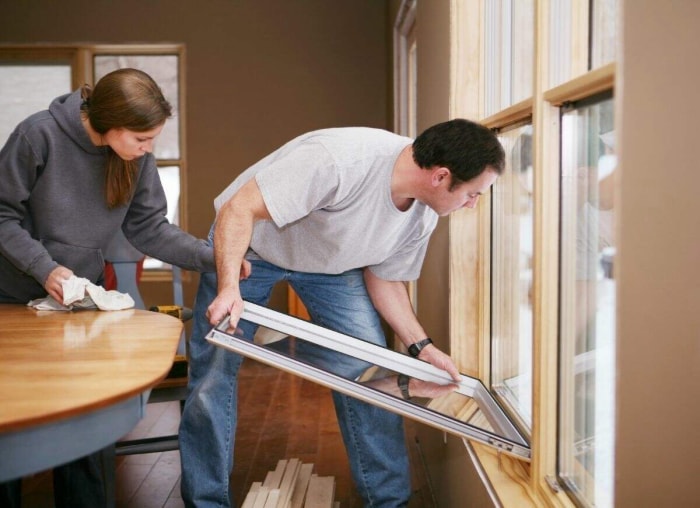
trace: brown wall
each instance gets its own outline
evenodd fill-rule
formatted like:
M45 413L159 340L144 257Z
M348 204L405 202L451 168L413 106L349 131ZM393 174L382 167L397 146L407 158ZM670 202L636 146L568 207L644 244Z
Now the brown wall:
M695 99L700 72L698 20L700 16L700 1L680 1L628 0L623 3L622 40L623 55L618 64L620 126L620 203L617 364L615 472L615 507L697 506L697 483L700 472L700 408L700 203L698 199L700 180L696 153L700 107Z
M121 0L117 1L33 0L29 2L3 2L0 17L0 43L185 43L186 49L187 158L187 223L189 232L201 237L206 235L213 217L212 200L232 179L249 165L289 139L308 130L325 127L358 125L391 128L389 90L390 40L386 35L387 3L377 0L305 0L301 1L213 0L198 2L190 0ZM170 296L170 285L153 283L143 292L147 303L165 303ZM196 275L185 287L187 301L194 297Z

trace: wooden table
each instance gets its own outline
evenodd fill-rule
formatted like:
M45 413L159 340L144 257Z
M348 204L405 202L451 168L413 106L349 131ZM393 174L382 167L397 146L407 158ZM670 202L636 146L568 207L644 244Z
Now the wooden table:
M86 310L66 312L54 311L37 311L22 305L0 304L0 482L47 469L104 448L130 431L143 416L150 388L164 378L172 364L182 329L182 321L164 314L134 309L110 312Z

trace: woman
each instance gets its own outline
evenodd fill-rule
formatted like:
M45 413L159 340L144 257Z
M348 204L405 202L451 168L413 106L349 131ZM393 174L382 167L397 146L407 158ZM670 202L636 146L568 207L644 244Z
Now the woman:
M103 251L118 230L141 252L171 264L193 271L215 271L213 252L204 241L186 233L166 220L166 200L152 152L154 141L173 111L157 84L144 72L134 69L120 69L104 76L93 89L86 85L72 93L56 98L46 110L32 115L18 125L0 152L0 303L23 303L48 295L63 302L62 281L74 275L86 278L99 285L102 281L104 266ZM98 507L106 504L98 453L54 469L54 489L57 507ZM20 506L20 481L0 485L0 506Z

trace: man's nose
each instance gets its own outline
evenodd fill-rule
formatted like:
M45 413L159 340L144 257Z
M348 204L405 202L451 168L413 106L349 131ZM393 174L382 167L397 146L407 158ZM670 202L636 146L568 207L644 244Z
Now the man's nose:
M466 201L465 206L467 208L473 209L477 204L479 199L479 196L474 196L476 197L471 197Z

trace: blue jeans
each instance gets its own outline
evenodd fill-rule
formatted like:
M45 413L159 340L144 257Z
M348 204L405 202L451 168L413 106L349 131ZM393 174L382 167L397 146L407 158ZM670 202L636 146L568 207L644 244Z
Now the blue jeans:
M229 494L229 479L233 466L233 448L237 418L237 375L242 359L239 355L209 343L203 338L211 328L205 313L217 292L216 273L202 273L194 308L194 319L189 352L190 358L189 395L185 405L179 432L182 469L182 497L187 507L228 507L232 505ZM405 507L410 496L410 477L402 417L347 396L333 392L336 413L349 459L354 482L367 507ZM275 283L285 280L293 287L307 308L312 319L318 325L378 344L387 345L379 318L366 291L362 270L354 270L338 275L317 274L288 271L259 259L251 259L252 275L240 284L243 299L266 306ZM345 375L360 375L363 366L359 364L355 373L345 371Z

